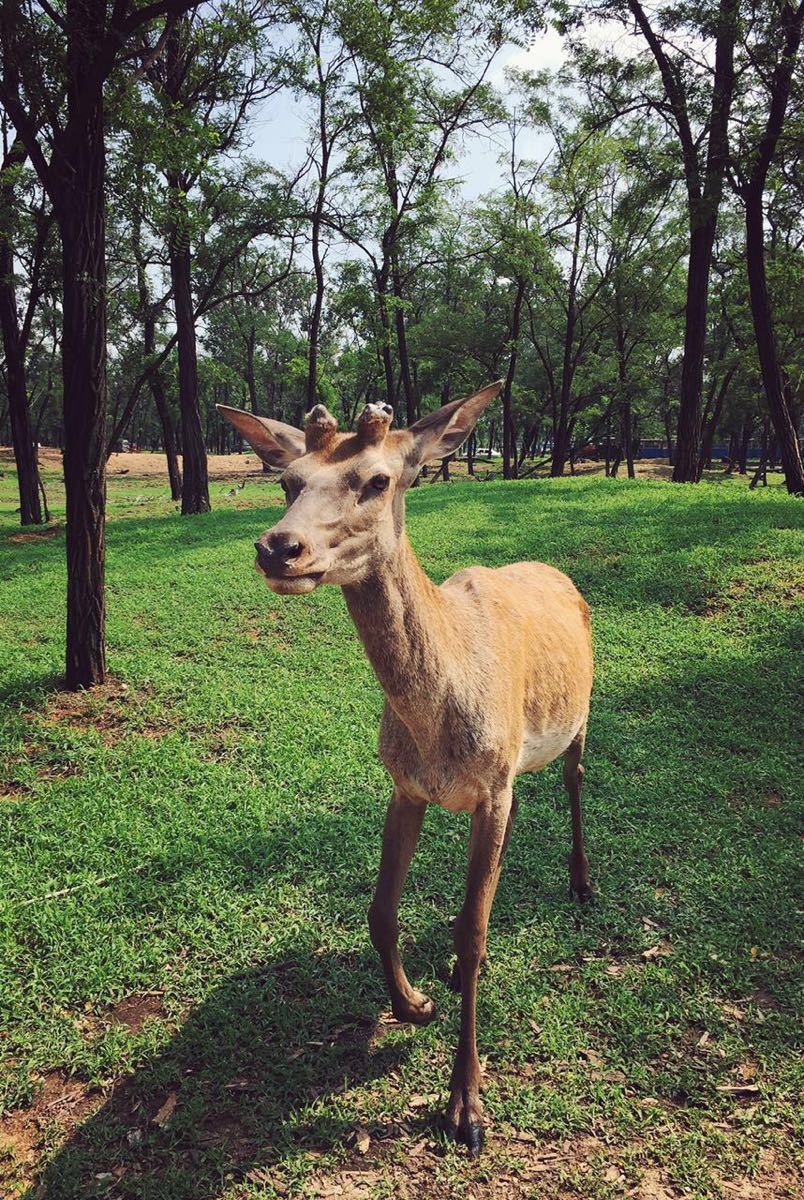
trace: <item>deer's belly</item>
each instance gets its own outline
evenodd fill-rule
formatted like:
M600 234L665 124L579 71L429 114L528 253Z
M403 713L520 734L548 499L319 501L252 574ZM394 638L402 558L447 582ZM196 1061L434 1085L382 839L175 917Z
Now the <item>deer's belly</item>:
M519 755L515 769L516 774L540 770L562 754L566 750L580 730L582 721L568 728L538 731L526 725Z

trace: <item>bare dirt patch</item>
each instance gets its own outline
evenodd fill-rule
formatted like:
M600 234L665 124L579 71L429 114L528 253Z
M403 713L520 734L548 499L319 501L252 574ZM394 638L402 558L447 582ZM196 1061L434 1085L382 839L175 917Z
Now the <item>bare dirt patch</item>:
M88 1116L102 1104L104 1096L100 1089L93 1089L79 1080L70 1077L60 1070L52 1070L41 1077L39 1090L33 1102L28 1108L14 1111L0 1118L0 1185L18 1189L30 1183L39 1156L38 1150L45 1131L51 1136L54 1125L58 1127L60 1137L66 1137Z
M113 1025L124 1026L132 1033L138 1033L148 1020L163 1018L164 1014L164 1007L161 993L142 993L126 997L111 1008L106 1015L106 1020Z
M63 525L52 525L35 531L14 533L7 535L7 540L14 543L24 543L39 542L54 538L63 531Z
M82 733L99 733L105 745L112 745L131 733L154 740L164 736L170 727L167 721L137 723L137 709L150 693L142 690L134 691L124 682L116 679L108 679L106 683L90 690L77 692L59 691L50 695L40 710L33 715L34 722L46 730L66 727Z
M163 478L168 482L165 454L145 451L111 454L107 464L107 473L110 477L127 476L134 478ZM261 460L253 452L244 454L218 455L209 455L207 460L209 477L215 479L241 478L247 476L264 477ZM62 472L62 454L57 449L43 448L39 452L39 464L47 470ZM179 456L180 466L183 459Z
M26 798L29 794L28 789L22 784L12 781L0 781L0 803L7 802L18 802Z

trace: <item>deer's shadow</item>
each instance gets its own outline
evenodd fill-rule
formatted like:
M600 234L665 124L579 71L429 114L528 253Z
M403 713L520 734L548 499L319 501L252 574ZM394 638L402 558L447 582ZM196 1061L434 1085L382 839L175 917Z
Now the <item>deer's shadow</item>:
M394 1031L376 1020L386 1000L374 955L321 953L300 950L229 978L192 1010L168 1043L116 1086L99 1109L74 1132L27 1193L28 1200L83 1200L96 1194L169 1200L213 1200L228 1181L250 1177L266 1184L273 1164L281 1157L326 1152L346 1139L360 1117L348 1102L341 1107L322 1103L374 1079L380 1080L404 1062L409 1039L387 1036ZM396 1131L389 1121L388 1136Z

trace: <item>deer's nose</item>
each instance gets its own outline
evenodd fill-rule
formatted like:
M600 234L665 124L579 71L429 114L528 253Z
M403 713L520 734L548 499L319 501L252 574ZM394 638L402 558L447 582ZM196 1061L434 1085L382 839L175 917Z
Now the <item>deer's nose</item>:
M270 532L263 535L255 544L258 561L262 567L267 568L296 559L301 556L305 548L304 543L294 533Z

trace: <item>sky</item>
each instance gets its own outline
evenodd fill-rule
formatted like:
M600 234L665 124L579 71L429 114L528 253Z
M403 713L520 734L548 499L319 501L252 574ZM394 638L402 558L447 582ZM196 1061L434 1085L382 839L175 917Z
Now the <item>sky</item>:
M252 123L254 155L281 170L294 171L304 159L309 111L306 104L295 99L286 89L264 104ZM500 186L499 148L488 136L472 135L465 140L457 161L449 165L449 176L460 181L459 194L467 201L473 201ZM503 92L507 92L506 70L513 68L538 71L559 69L567 61L563 39L555 30L549 29L534 38L527 49L510 44L502 48L492 66L488 80ZM628 53L629 42L634 45L632 35L616 22L600 22L589 29L586 39L595 44L616 44L619 53ZM532 132L523 139L522 149L524 156L542 159L550 148L550 135Z

